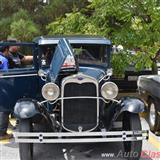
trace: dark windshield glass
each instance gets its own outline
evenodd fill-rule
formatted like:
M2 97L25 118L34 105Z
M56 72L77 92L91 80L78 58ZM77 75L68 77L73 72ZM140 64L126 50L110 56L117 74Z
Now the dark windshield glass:
M106 66L107 60L107 48L106 50L107 45L103 45L87 44L71 44L72 48L73 48L74 54L76 59L79 64L94 64L101 65L105 64ZM41 62L42 66L49 65L51 61L57 45L56 44L54 45L47 45L41 46L42 52L42 60Z
M79 63L92 64L101 64L106 63L107 58L106 47L105 45L73 45L74 52L75 56Z

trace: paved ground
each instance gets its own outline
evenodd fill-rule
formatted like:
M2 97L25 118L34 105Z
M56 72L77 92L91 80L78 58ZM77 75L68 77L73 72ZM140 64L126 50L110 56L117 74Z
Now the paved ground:
M122 152L123 148L121 143L110 143L104 144L100 143L102 144L82 144L84 145L76 144L68 145L58 144L60 145L54 144L36 144L34 147L34 160L103 160L108 159L123 160L122 156ZM150 132L150 137L149 141L144 141L143 145L143 149L142 156L141 160L159 160L160 158L160 138L157 137L151 133ZM13 140L11 141L1 141L0 148L0 160L19 160L18 146ZM142 117L141 119L143 129L148 129L148 126L146 122ZM117 155L119 155L119 158L116 158Z

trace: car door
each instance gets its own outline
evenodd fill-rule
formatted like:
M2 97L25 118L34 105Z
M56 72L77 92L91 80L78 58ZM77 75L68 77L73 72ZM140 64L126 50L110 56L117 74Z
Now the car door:
M0 111L13 111L14 106L16 102L18 99L26 97L27 98L36 98L36 97L38 93L39 82L39 78L37 74L38 68L38 53L36 49L36 44L34 43L20 43L18 44L21 47L24 45L25 46L30 47L31 51L32 52L29 51L30 56L33 56L33 60L31 64L22 66L23 67L19 68L8 69L8 71L6 71L0 70ZM14 44L14 45L18 45L16 44Z

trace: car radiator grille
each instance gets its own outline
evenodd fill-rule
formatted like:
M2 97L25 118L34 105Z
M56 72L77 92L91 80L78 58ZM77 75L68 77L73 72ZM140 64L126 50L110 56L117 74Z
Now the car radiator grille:
M72 99L64 100L63 103L63 126L69 130L74 131L80 131L82 128L82 131L90 130L96 126L97 124L97 99L87 99L85 98L81 99L75 98L77 99ZM95 97L97 96L96 85L93 83L84 83L80 84L76 83L67 83L64 87L64 97L68 97L85 96L90 96Z

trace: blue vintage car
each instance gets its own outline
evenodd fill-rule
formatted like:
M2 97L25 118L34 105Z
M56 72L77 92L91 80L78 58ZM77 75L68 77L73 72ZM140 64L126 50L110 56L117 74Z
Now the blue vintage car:
M144 111L144 105L141 100L129 97L124 97L120 99L116 98L118 94L118 86L109 80L112 74L111 63L111 41L102 37L76 36L64 37L39 37L29 44L33 50L33 64L28 67L11 69L7 72L2 72L0 77L1 101L1 105L5 109L14 110L14 114L19 120L19 132L15 132L14 135L16 142L20 143L19 147L21 160L30 160L34 157L33 150L34 143L98 143L117 142L122 141L124 145L124 152L136 152L136 157L129 157L129 159L139 159L142 147L142 140L147 139L148 136L147 131L142 131L140 120L138 113ZM117 130L114 125L118 120L122 123ZM44 127L35 130L37 124ZM20 44L9 44L12 45L23 45L19 43Z

